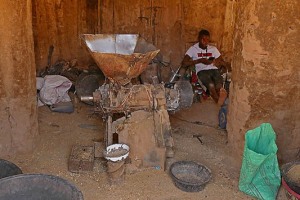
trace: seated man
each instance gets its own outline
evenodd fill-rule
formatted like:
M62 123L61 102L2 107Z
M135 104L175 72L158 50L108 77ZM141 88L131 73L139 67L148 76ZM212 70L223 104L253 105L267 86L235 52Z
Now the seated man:
M216 103L220 106L222 106L227 96L227 92L223 87L223 79L221 75L217 66L221 66L224 62L218 49L214 46L209 45L210 33L206 30L200 30L198 37L198 43L195 44L188 49L182 62L182 66L185 67L191 66L195 66L196 73L199 79L202 83L208 90L211 96Z

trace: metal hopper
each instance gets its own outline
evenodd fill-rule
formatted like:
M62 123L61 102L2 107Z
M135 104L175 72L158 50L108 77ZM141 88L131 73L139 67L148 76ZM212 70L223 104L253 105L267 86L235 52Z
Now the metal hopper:
M131 79L139 76L146 68L152 59L158 54L159 50L152 51L146 52L135 52L135 50L139 36L136 34L83 34L82 37L92 56L95 61L106 77L110 79L110 81L124 85L130 82Z

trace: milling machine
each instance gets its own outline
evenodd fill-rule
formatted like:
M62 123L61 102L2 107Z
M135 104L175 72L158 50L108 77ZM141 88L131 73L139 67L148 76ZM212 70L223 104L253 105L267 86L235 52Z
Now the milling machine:
M105 119L106 123L106 132L104 138L105 145L106 147L114 143L123 143L129 145L130 149L129 159L126 162L131 169L136 170L143 168L154 167L164 169L167 159L174 156L173 148L174 146L168 112L170 111L174 112L182 108L191 106L193 99L193 93L192 88L189 82L185 81L164 84L153 81L154 84L132 84L131 80L137 77L146 69L153 58L158 54L159 50L144 52L136 52L136 47L139 40L139 35L133 34L84 34L82 37L90 53L97 64L107 78L106 82L95 91L92 96L81 97L81 101L93 101L95 106L95 112L101 113Z

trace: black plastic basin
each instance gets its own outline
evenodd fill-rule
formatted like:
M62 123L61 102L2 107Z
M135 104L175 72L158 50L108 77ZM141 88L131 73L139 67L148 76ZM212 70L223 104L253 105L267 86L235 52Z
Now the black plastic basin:
M0 159L0 179L11 176L19 174L22 174L22 172L20 168L13 163L10 162L6 160Z
M298 175L299 173L300 161L292 161L294 162L290 162L283 165L281 170L282 176L282 177L289 188L285 188L288 189L289 189L296 193L298 196L299 198L300 194L300 186L299 179L300 177ZM298 170L297 172L295 171L294 170L295 174L293 174L291 173L293 168ZM298 179L298 181L295 181L291 176L297 177Z
M196 163L192 161L180 161L172 164L170 168L170 175L176 187L186 192L198 192L204 189L205 185L210 181L211 177L211 172L206 166Z
M66 180L56 176L51 175L39 174L22 174L18 175L12 176L0 179L0 200L83 200L83 196L80 190L79 190L72 184Z

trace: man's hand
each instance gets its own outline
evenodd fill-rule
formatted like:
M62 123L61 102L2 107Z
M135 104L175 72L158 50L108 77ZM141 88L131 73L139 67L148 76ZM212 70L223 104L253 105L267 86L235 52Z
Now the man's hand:
M197 63L201 63L205 65L209 65L213 63L215 61L204 58L199 58L201 59L197 59Z
M226 71L226 70L231 71L231 64L227 62L225 62L221 56L219 57L218 58L214 60L214 64L217 68L222 69Z
M184 67L193 66L199 63L201 63L205 65L209 65L213 63L214 61L215 60L210 60L205 58L201 58L196 60L192 60L191 57L190 57L187 55L186 54L182 62L182 66Z

